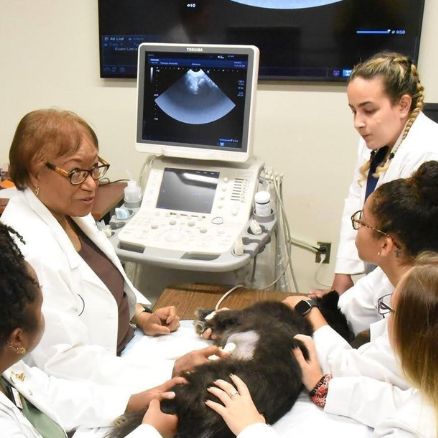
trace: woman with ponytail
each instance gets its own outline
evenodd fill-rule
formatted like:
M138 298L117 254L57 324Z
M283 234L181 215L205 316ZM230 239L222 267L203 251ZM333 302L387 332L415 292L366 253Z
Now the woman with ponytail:
M379 319L375 308L371 311L360 309L362 296L368 297L383 294L388 285L388 280L379 267L370 273L374 265L364 265L358 255L355 245L356 230L351 229L350 219L351 215L362 208L369 195L382 184L395 179L408 177L425 161L438 160L438 125L423 114L424 88L420 81L416 66L407 57L397 53L380 53L355 66L350 77L347 90L349 104L354 117L354 125L361 137L358 149L358 157L353 179L344 206L335 270L335 276L332 286L340 295L340 308L353 323L356 332L367 329L371 323ZM360 284L354 285L351 274L367 273Z

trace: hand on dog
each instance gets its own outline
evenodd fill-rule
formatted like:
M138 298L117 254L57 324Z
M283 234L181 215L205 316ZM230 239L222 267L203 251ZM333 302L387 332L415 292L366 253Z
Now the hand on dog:
M320 364L317 357L315 346L313 339L309 336L298 334L293 338L302 342L307 349L309 353L309 359L307 360L305 359L301 350L297 345L292 351L301 369L302 373L302 381L307 390L311 391L322 377L323 375Z
M183 372L190 371L197 366L209 362L209 357L215 355L219 358L224 358L229 356L229 353L223 351L220 347L212 345L208 347L198 350L193 351L182 356L176 360L174 366L172 376L180 376Z
M147 390L140 393L134 394L130 397L126 410L126 412L143 412L146 410L153 399L161 400L164 399L172 399L175 397L175 393L169 390L174 386L178 384L184 384L188 382L182 377L175 377L160 385Z
M308 298L312 299L316 299L321 298L325 295L331 291L331 289L311 289L308 294Z
M293 311L297 303L303 300L307 300L309 299L308 296L304 295L293 295L286 297L282 302L288 306L289 306Z
M220 415L233 433L237 436L249 425L257 423L266 423L265 418L257 411L247 386L237 375L229 375L235 386L223 380L218 380L214 382L216 386L208 388L208 391L219 399L223 404L210 400L206 400L205 404Z
M176 434L178 419L176 415L166 414L161 411L160 406L160 401L157 399L155 399L150 402L149 408L146 413L143 419L142 423L151 425L160 433L163 438L171 438Z
M179 318L176 313L176 310L174 306L168 306L156 310L152 313L144 312L140 312L136 314L136 325L147 335L155 336L156 335L166 335L177 330L180 324L179 322Z

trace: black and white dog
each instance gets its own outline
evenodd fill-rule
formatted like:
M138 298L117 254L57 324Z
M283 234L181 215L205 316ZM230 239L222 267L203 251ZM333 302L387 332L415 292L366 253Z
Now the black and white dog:
M230 374L238 375L247 385L257 408L264 416L268 424L272 424L290 410L302 389L301 370L292 353L292 348L297 346L302 349L304 356L308 356L307 349L293 337L298 333L312 335L311 325L306 320L283 303L274 301L262 301L242 310L226 310L215 313L213 317L204 319L209 312L200 312L199 318L195 323L198 333L210 327L214 335L216 344L232 352L229 357L196 367L193 371L184 375L188 383L183 385L177 385L172 389L176 394L176 399L161 401L161 410L178 415L178 425L177 438L231 438L235 435L230 431L220 416L205 405L205 400L215 398L207 389L217 379L230 380ZM342 335L350 340L351 334L344 316L337 309L338 294L334 292L319 300L319 307L329 323ZM110 438L120 438L125 436L141 423L143 414L122 417L109 435Z

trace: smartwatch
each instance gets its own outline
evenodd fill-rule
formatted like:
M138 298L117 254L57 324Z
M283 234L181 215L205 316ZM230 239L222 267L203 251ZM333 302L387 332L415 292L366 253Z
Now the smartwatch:
M144 304L140 303L139 304L143 307L143 311L141 312L152 313L153 313L153 310L148 306Z
M317 301L312 299L308 299L310 300L302 300L298 302L295 306L294 310L298 313L303 316L307 315L313 307L318 307Z

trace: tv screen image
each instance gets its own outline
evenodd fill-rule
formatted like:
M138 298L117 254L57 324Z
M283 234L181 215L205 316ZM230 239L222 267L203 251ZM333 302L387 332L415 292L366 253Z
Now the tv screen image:
M313 7L335 3L342 0L277 0L231 0L239 3L250 6L272 9L299 9L304 8Z
M424 5L424 0L244 0L132 0L128 1L112 0L99 0L100 75L105 78L135 78L137 73L137 50L140 43L147 42L196 44L215 44L256 45L260 50L260 79L286 79L316 81L345 81L356 63L379 51L388 50L397 51L409 56L417 63Z
M221 89L211 78L213 71L208 67L204 69L188 67L181 72L181 68L177 69L178 76L173 84L154 99L155 102L160 109L172 119L191 125L201 125L214 122L226 116L236 105ZM159 67L155 73L152 66L151 75L161 76L162 70L168 70L168 68ZM155 83L158 87L159 78L157 78ZM182 60L180 57L177 62ZM174 71L173 67L169 68Z

